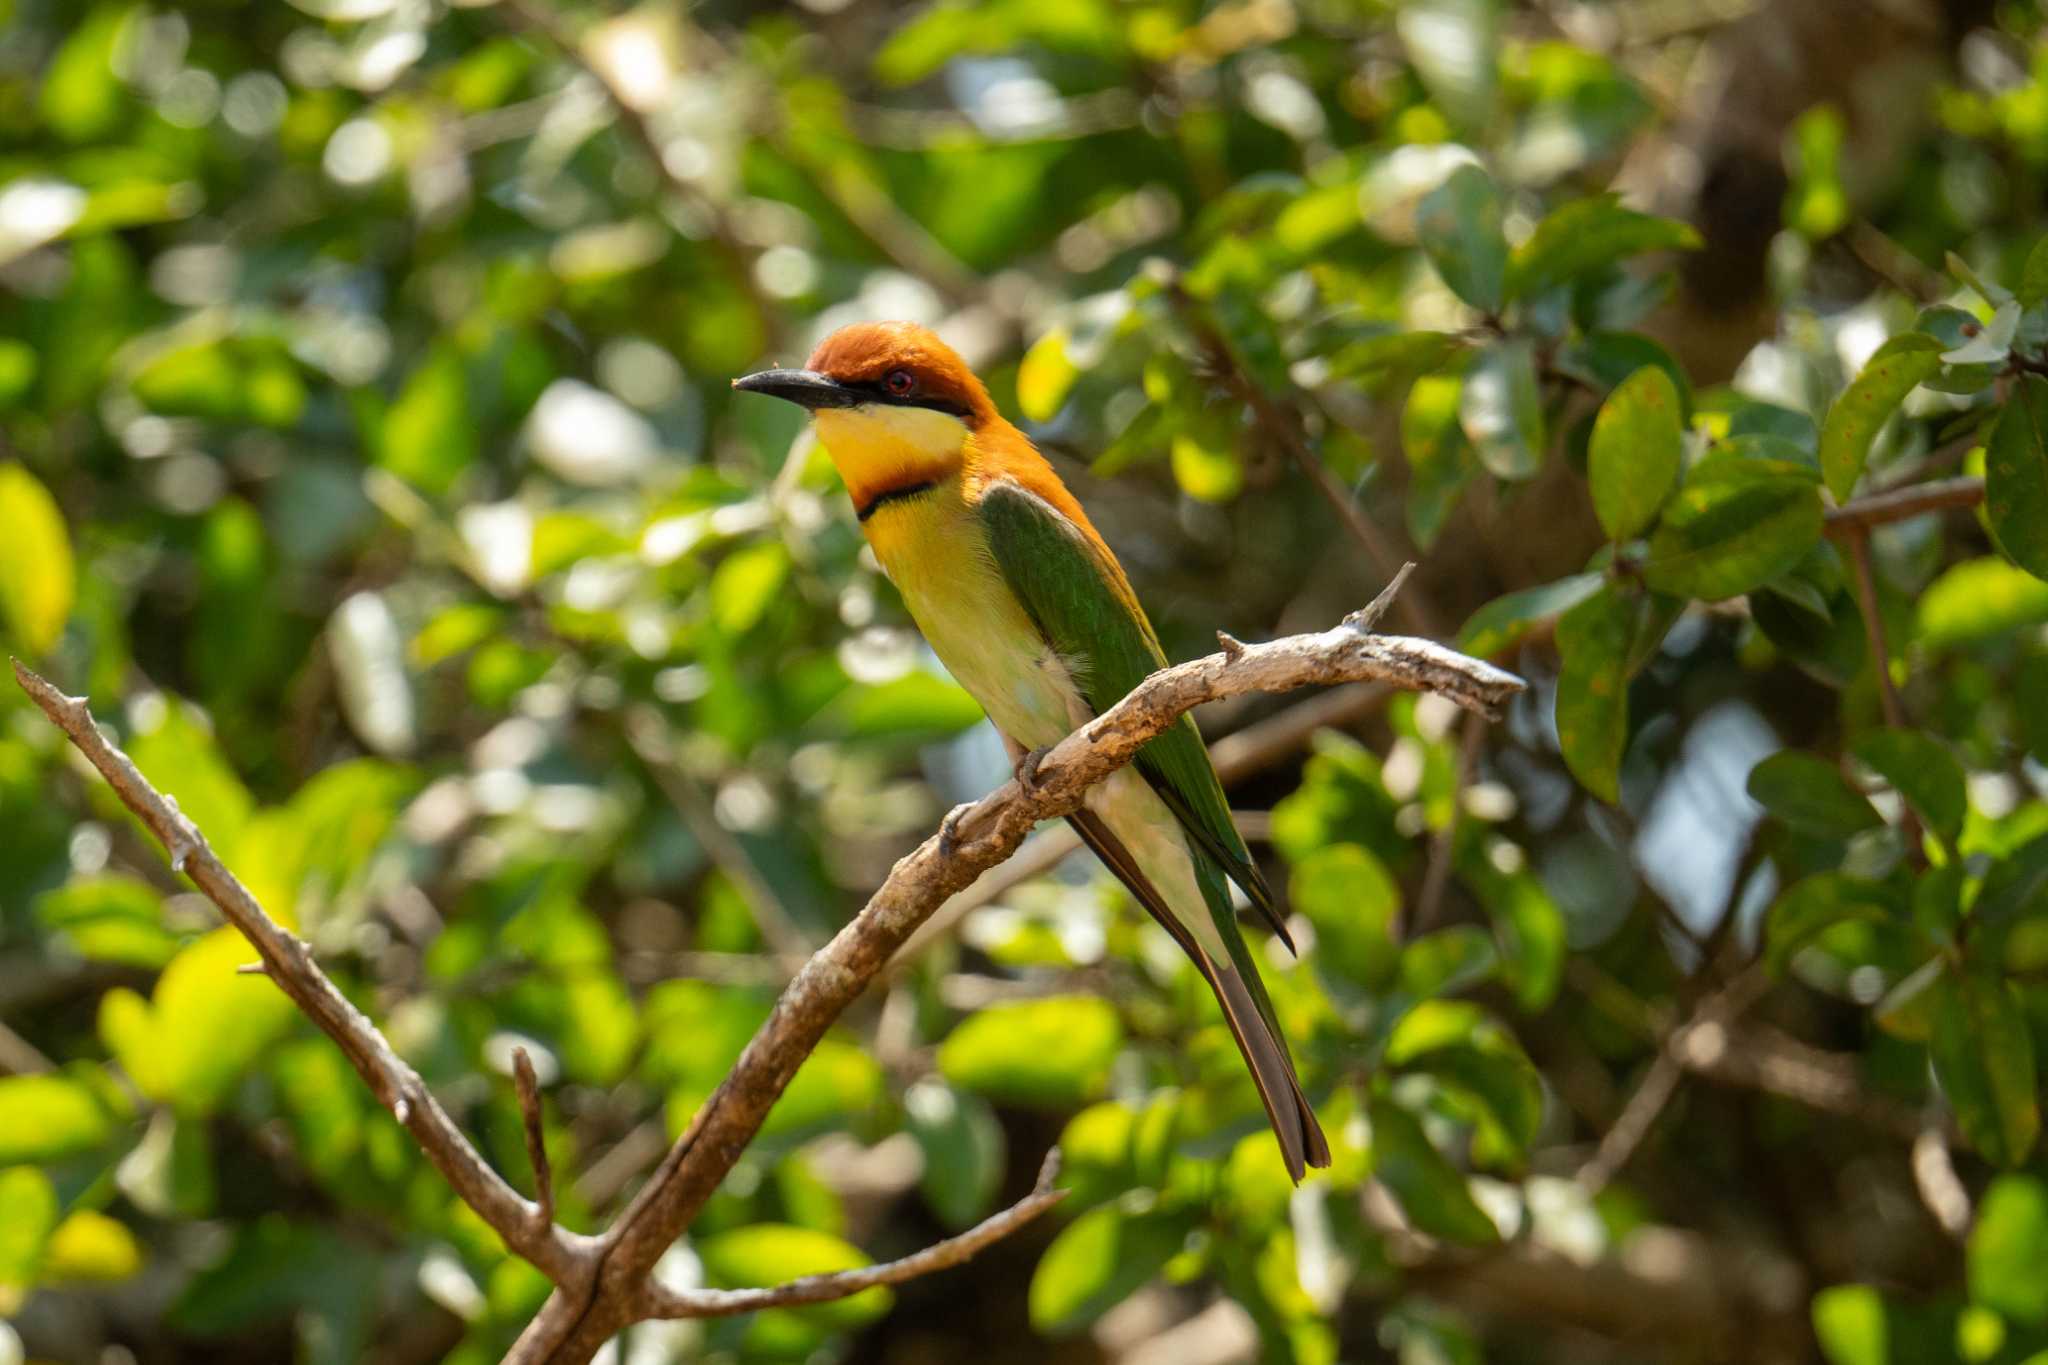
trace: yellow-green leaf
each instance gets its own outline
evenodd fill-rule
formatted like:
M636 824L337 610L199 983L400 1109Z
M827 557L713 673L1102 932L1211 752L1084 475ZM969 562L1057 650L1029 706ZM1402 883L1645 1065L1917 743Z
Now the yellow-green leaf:
M11 635L26 652L38 655L48 652L61 635L73 605L76 583L71 542L63 517L50 493L34 475L17 463L0 464L0 524L8 533L0 539L0 607Z
M1678 478L1682 450L1679 391L1662 368L1649 364L1634 372L1608 395L1595 421L1588 451L1588 475L1596 514L1611 540L1629 540L1649 527Z

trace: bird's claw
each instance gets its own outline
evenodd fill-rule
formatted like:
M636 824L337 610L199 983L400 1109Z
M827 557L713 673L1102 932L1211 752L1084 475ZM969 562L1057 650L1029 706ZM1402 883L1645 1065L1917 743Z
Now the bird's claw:
M951 808L942 821L938 831L938 850L942 858L951 858L957 850L959 843L959 827L964 818L973 808L972 803L962 803Z
M1038 783L1038 769L1050 750L1051 746L1044 746L1026 751L1018 757L1013 774L1021 790L1027 795L1035 794Z

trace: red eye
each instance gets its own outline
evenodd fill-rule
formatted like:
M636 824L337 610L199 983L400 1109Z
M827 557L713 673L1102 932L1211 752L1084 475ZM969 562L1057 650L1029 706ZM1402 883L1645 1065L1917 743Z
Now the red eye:
M908 396L916 387L915 377L908 371L900 369L888 373L883 382L885 387L890 394L899 397Z

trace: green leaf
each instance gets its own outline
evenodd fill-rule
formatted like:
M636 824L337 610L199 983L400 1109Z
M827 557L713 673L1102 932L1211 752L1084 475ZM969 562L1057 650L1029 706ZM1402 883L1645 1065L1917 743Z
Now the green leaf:
M49 1178L33 1167L19 1166L0 1170L0 1313L11 1317L36 1282L47 1242L58 1220L58 1199Z
M79 144L107 136L118 129L128 107L128 98L115 68L116 53L138 7L123 5L103 5L90 11L48 61L37 100L38 111L49 128L64 140Z
M1824 838L1841 839L1883 823L1867 799L1852 789L1837 767L1802 751L1786 750L1765 758L1753 768L1747 782L1747 793L1779 819L1798 830Z
M2011 1167L2025 1160L2037 1140L2039 1124L2032 1039L2025 1014L2012 987L2000 979L1950 974L1937 1007L1930 1046L1935 1072L1965 1138L1986 1160Z
M1820 456L1827 487L1838 501L1847 500L1860 478L1871 447L1879 431L1913 389L1940 370L1942 343L1921 333L1907 333L1890 339L1874 353L1858 376L1830 408L1822 429Z
M1050 421L1065 403L1081 372L1069 353L1070 334L1065 327L1056 327L1039 338L1026 352L1020 363L1016 383L1018 409L1029 422L1039 423Z
M1462 652L1482 657L1495 657L1514 647L1543 624L1594 595L1605 581L1600 573L1585 573L1500 596L1475 611L1460 630L1456 647Z
M1348 381L1370 390L1401 391L1420 377L1444 366L1465 349L1464 341L1452 334L1434 331L1403 331L1371 336L1348 342L1327 358L1331 378Z
M926 1201L943 1223L956 1230L968 1227L991 1210L1005 1172L1007 1145L1001 1124L988 1102L930 1078L915 1083L904 1095L906 1127L921 1148L925 1162L920 1187Z
M1967 1277L1971 1299L2019 1322L2037 1326L2048 1322L2048 1278L2041 1271L2048 1262L2048 1184L2033 1176L2016 1174L1998 1176L1984 1193L1967 1246Z
M1533 343L1523 338L1494 343L1481 353L1465 377L1459 408L1459 423L1484 468L1501 479L1527 480L1540 470L1545 444L1544 417L1535 372Z
M379 465L428 493L446 493L462 473L476 460L479 449L478 429L470 397L465 359L451 343L439 343L412 373L384 417L376 446Z
M1766 969L1780 975L1798 951L1833 925L1851 920L1878 922L1892 918L1879 887L1832 870L1807 877L1785 890L1771 907L1766 922Z
M1434 101L1459 127L1483 129L1493 116L1499 79L1499 6L1496 0L1410 0L1395 11L1395 28L1410 62Z
M1628 730L1626 667L1634 614L1629 605L1610 584L1570 609L1558 620L1557 643L1561 657L1554 716L1566 765L1586 789L1610 804L1619 802L1619 770Z
M163 966L177 950L178 941L162 924L162 897L153 886L136 878L111 873L80 877L37 897L33 905L39 922L77 954L88 959L154 968Z
M807 1276L857 1269L871 1264L870 1258L856 1248L828 1233L788 1224L756 1223L697 1239L693 1244L710 1285L726 1288L769 1287ZM836 1330L857 1328L887 1313L894 1301L891 1290L878 1286L847 1298L793 1310L801 1317Z
M113 1129L108 1114L88 1086L63 1075L39 1074L0 1078L0 1112L8 1116L5 1124L0 1124L0 1166L51 1161L96 1148L107 1141Z
M1814 1296L1811 1311L1815 1334L1831 1365L1891 1365L1886 1307L1879 1291L1868 1285L1843 1285L1827 1288Z
M1996 421L1986 444L1985 512L1999 547L2016 563L2038 578L2048 579L2048 380L2032 374L2021 376L2019 387Z
M1994 555L1953 564L1923 592L1918 603L1916 626L1919 642L1932 647L1968 643L2048 620L2048 583Z
M850 686L830 703L820 717L820 728L854 738L911 737L934 739L950 736L977 724L983 717L982 707L964 688L921 667L884 683Z
M1029 1318L1034 1329L1048 1336L1065 1336L1080 1331L1150 1281L1182 1249L1193 1222L1192 1212L1164 1210L1132 1215L1113 1203L1089 1210L1064 1229L1047 1249L1034 1272L1028 1294Z
M1623 207L1617 196L1609 194L1569 201L1547 215L1512 257L1509 280L1509 297L1526 297L1600 269L1610 268L1626 257L1657 250L1697 248L1702 240L1694 229L1679 221L1647 215Z
M714 572L709 590L712 620L722 634L732 638L742 635L760 621L781 593L791 567L788 553L779 539L764 539L737 549L723 558Z
M76 587L74 562L70 538L60 509L45 487L22 464L0 462L0 522L8 531L0 541L0 611L13 638L25 652L35 655L47 654L60 637L72 609Z
M2018 297L2023 308L2033 308L2048 300L2048 237L2042 237L2030 250L2023 267Z
M1480 1108L1512 1150L1517 1161L1525 1157L1529 1144L1534 1140L1543 1115L1544 1093L1540 1073L1511 1036L1497 1024L1485 1020L1466 1040L1433 1047L1396 1059L1393 1041L1388 1046L1388 1061L1405 1069L1427 1074Z
M1868 734L1851 746L1853 755L1884 778L1920 816L1925 825L1951 844L1960 835L1967 812L1966 776L1960 764L1948 748L1922 731L1887 729Z
M1694 469L1650 541L1643 572L1645 582L1660 592L1703 600L1719 600L1747 593L1793 568L1820 540L1824 515L1818 491L1801 472L1773 461L1723 456L1710 458Z
M1481 468L1458 420L1464 379L1458 375L1426 375L1414 381L1400 418L1402 447L1411 469L1406 511L1409 527L1421 548L1427 549L1441 531L1464 488Z
M117 988L101 998L98 1025L103 1040L144 1095L175 1107L181 1115L198 1117L214 1112L246 1069L255 1063L298 1016L290 1001L267 977L237 974L236 967L256 959L255 950L231 927L211 931L179 952L158 978L150 1001L125 988Z
M1638 370L1608 395L1594 423L1588 451L1588 474L1596 515L1612 541L1633 539L1650 525L1678 479L1682 450L1680 399L1676 388L1661 367L1647 366Z
M1474 1200L1465 1177L1430 1142L1417 1120L1406 1110L1388 1100L1375 1097L1370 1104L1373 1174L1394 1194L1411 1223L1430 1235L1469 1245L1486 1245L1499 1241L1499 1228Z
M1123 1037L1120 1019L1111 1003L1091 996L1065 996L990 1006L965 1019L941 1044L937 1057L940 1073L955 1085L1002 1102L1050 1108L1070 1108L1100 1095Z
M1416 210L1416 237L1447 286L1465 302L1491 316L1503 305L1508 248L1502 229L1503 203L1491 177L1477 165L1466 164L1453 172L1442 184L1421 199Z
M52 1283L109 1283L131 1278L142 1269L142 1253L132 1233L123 1223L96 1211L81 1209L68 1216L57 1226L46 1245L41 1277Z
M1399 890L1377 857L1359 844L1337 843L1317 850L1294 866L1289 885L1289 903L1308 918L1316 930L1316 959L1346 979L1370 990L1384 985L1394 970L1399 952L1390 934L1400 901Z

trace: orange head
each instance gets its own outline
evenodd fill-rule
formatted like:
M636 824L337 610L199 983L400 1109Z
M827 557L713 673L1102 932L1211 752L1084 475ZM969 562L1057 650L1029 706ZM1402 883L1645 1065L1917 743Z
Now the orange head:
M780 397L814 410L872 407L921 408L947 414L974 430L997 415L985 388L956 352L925 327L904 321L849 324L830 335L815 348L805 370L772 369L734 380L734 388Z

